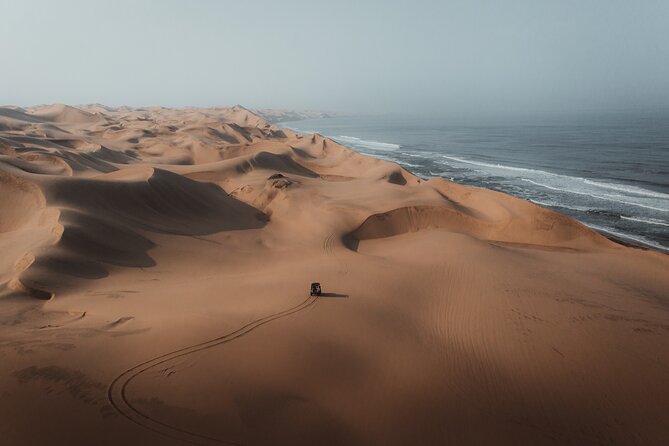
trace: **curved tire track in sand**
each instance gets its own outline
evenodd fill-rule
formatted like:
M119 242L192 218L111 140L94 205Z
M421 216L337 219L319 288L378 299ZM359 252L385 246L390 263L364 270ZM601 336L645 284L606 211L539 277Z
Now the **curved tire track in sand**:
M187 443L199 445L222 444L241 446L243 444L213 437L186 430L151 417L150 415L142 412L129 401L127 393L127 388L131 381L144 372L166 362L197 352L221 345L235 340L264 325L278 319L286 317L306 309L317 302L317 296L310 296L299 304L282 311L268 315L250 322L236 330L220 337L186 347L158 356L129 368L115 378L109 386L107 395L110 403L121 415L140 426L164 436Z
M348 269L347 265L335 251L338 246L335 246L337 234L333 232L328 235L323 241L322 246L323 251L326 256L333 256L339 265L338 270L339 274L344 275L348 275Z
M322 246L323 246L323 250L326 255L331 255L333 254L335 233L330 233L324 240Z

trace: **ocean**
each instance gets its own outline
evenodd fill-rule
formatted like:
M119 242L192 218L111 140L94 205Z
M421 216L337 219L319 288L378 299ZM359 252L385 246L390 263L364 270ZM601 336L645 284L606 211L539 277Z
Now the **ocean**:
M585 114L577 116L542 115L530 118L469 121L446 118L406 116L343 116L280 123L286 127L307 133L318 132L362 153L396 162L422 178L440 176L458 183L501 191L552 209L575 218L596 230L638 244L669 252L669 113L611 114L604 115Z

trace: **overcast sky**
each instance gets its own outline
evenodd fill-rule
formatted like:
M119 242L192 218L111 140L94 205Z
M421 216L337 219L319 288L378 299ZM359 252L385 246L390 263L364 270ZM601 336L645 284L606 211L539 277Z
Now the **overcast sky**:
M217 106L239 103L251 107L290 108L359 112L433 112L502 113L512 111L565 111L669 108L669 0L515 0L405 1L121 0L0 0L0 104L28 105L59 102L74 104L99 102L110 105Z

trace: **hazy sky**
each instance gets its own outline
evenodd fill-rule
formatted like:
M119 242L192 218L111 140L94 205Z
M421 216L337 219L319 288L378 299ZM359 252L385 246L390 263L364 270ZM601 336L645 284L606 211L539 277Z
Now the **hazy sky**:
M669 0L519 0L403 1L121 0L0 0L0 104L27 105L58 102L74 104L98 102L110 105L216 106L239 103L251 107L292 108L361 112L441 111L471 113L669 108Z

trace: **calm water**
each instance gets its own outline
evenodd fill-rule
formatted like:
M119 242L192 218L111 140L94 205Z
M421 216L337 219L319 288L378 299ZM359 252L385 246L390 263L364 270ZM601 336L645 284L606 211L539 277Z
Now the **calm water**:
M341 117L282 123L287 127L306 132L319 132L360 152L397 162L421 177L440 176L459 183L503 191L574 217L593 228L664 250L669 252L669 115L651 114L536 118L520 120L457 123L446 119L387 116Z

